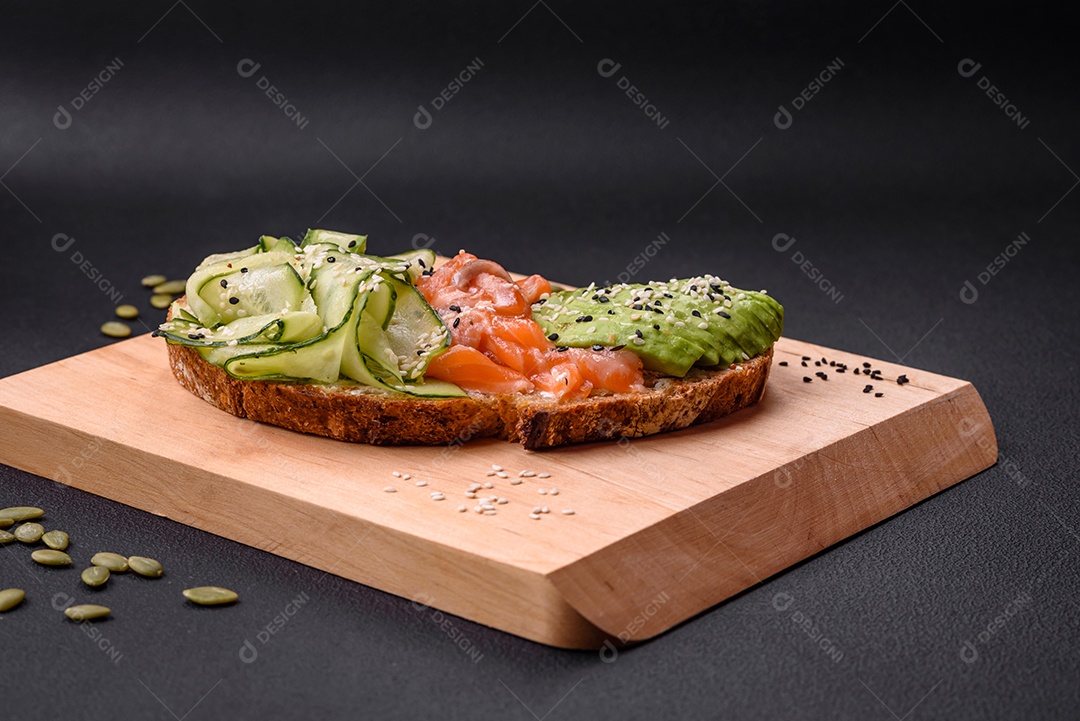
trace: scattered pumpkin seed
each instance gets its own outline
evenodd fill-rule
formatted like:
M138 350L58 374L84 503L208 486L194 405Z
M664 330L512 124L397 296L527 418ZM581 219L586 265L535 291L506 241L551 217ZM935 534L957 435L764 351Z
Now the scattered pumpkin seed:
M176 295L184 293L186 288L186 280L170 280L152 287L155 294L163 294Z
M148 275L141 280L141 284L145 287L152 288L157 286L167 281L168 280L166 276L158 274Z
M63 611L66 617L72 620L79 621L90 620L104 617L109 615L112 611L108 607L92 604L83 604L69 607Z
M14 524L14 519L7 517L0 517L0 528L4 528L9 527Z
M118 338L124 338L130 336L132 332L130 327L124 323L116 321L110 321L103 324L100 329L101 333L109 337Z
M161 294L157 294L150 297L150 305L158 309L167 309L171 304L174 298L170 295Z
M163 575L163 567L159 562L151 558L136 556L132 556L127 559L129 568L136 573L145 577L156 578Z
M205 586L187 589L182 592L185 598L194 603L205 606L214 605L230 604L238 600L238 594L232 590L221 587L213 586Z
M19 506L0 509L0 518L10 519L14 522L37 519L44 515L44 511L38 507Z
M25 592L21 589L13 588L0 590L0 612L5 612L19 605L25 599Z
M60 551L64 551L68 547L70 540L69 534L63 531L57 530L54 530L44 533L41 539L49 548Z
M0 530L0 544L6 544L14 541L16 537L11 533L4 530Z
M127 571L129 567L127 558L119 554L108 552L98 552L91 559L91 564L108 569L111 572L122 572Z
M101 566L92 565L82 571L81 576L82 581L87 585L93 587L97 587L103 585L109 578L111 574L108 568Z
M53 566L66 566L71 565L72 560L68 554L62 551L51 549L37 549L31 554L31 558L36 562L42 565Z
M14 533L14 537L18 540L24 543L34 543L40 540L44 532L44 528L41 524L35 523L24 523L15 529Z
M128 320L137 318L139 314L138 308L132 305L126 304L115 307L115 314L122 319L128 319Z

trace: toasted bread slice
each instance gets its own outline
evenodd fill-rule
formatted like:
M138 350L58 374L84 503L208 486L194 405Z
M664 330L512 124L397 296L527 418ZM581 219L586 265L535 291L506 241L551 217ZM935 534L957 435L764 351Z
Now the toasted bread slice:
M725 370L693 369L684 379L646 374L647 392L592 396L581 401L559 402L534 395L470 393L467 397L442 399L414 398L366 386L308 384L289 382L238 380L204 359L193 347L169 344L168 353L173 374L185 388L215 406L234 415L299 431L347 441L384 445L452 445L481 437L495 437L520 442L529 450L593 441L641 437L711 421L757 403L763 393L773 355L771 350Z

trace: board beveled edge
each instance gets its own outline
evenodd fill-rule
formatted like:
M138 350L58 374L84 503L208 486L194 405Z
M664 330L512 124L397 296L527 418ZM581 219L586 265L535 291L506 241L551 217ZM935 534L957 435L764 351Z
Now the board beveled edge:
M997 440L988 411L973 384L966 383L957 389L842 439L815 452L721 493L549 574L554 585L573 608L622 646L654 637L799 562L918 503L996 464L998 453ZM859 494L868 499L863 508L856 507ZM739 527L759 529L753 535Z
M266 489L252 487L225 476L171 460L162 465L161 457L0 405L0 423L8 432L0 436L0 455L4 463L55 482L113 500L407 599L419 614L433 608L543 644L570 649L600 648L607 636L568 604L547 576L392 529L338 511L286 497ZM90 447L96 449L74 473L64 465L46 461L58 447ZM331 554L316 541L327 538L353 538L356 542ZM144 484L116 483L118 466L127 474L154 480ZM303 524L288 524L266 518L303 517ZM321 534L304 534L300 528L321 527ZM250 505L267 506L260 514L250 513ZM184 510L198 502L198 514ZM338 559L331 564L323 561L330 556Z

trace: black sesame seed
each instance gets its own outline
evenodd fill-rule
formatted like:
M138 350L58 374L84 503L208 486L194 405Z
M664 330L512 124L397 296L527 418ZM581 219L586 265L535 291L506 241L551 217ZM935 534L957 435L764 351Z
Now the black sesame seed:
M600 344L595 344L592 346L592 350L596 351L600 351L603 350L604 346Z
M228 283L226 279L221 279L220 281L220 285L223 289L228 287Z
M669 293L664 293L663 296L670 299L673 298L673 295Z
M656 330L660 330L660 328L661 328L659 324L653 324L652 328L653 327Z
M907 378L906 374L901 374L897 379L898 386L899 385L903 385L907 383L911 381Z
M609 303L610 301L610 297L609 299L606 295L598 297L598 302L601 303Z
M639 310L639 311L644 309L642 305L640 303L636 303L631 307L635 310Z
M229 298L229 303L233 305L235 305L239 303L240 302L239 298L238 298L234 296L234 297Z
M326 260L331 263L336 262L336 258L333 256L328 256Z
M721 312L718 312L718 315L726 319L730 319L731 317L729 314L723 311L719 311Z
M828 380L827 374L823 372L818 372L814 374L823 380Z
M548 336L548 340L552 341L553 342L558 340L559 338L559 334L557 333L553 333Z
M616 312L612 309L610 309L606 312L610 315L614 315L615 313Z
M460 323L460 317L454 319L454 321L452 325L453 328L457 328Z
M244 267L243 266L240 270L241 273L246 273L248 272L248 268Z
M424 271L423 271L422 275L426 276L430 276L434 274L434 269L428 269Z
M844 373L846 372L846 368L841 367L837 367L835 370L835 372L840 373Z
M696 285L691 285L689 289L690 291L695 292L698 290L698 286L695 284Z
M884 393L883 392L874 393L875 397L883 397Z
M834 361L829 361L829 366L832 367L836 367L836 362Z
M819 367L821 366L821 362L819 361L815 361L814 364L815 366Z
M192 334L188 334L188 338L193 340L197 340L201 338L199 334L191 333Z
M626 346L624 344L620 344L615 346L610 349L613 351L618 351L624 349Z
M560 346L556 348L557 352L564 352L568 350L570 348L567 346Z
M448 306L449 310L456 312L461 312L461 307L455 304L452 304Z
M638 338L643 338L643 335L641 330L636 328L635 333Z
M854 370L854 374L856 375L860 375L860 371L861 372L859 368L855 368Z
M416 353L417 356L422 356L424 353L424 351L422 350L417 350Z
M863 392L864 393L869 393L873 390L873 386L868 384L864 387Z
M807 367L808 365L806 361L805 360L801 362L802 367Z
M812 378L808 377L803 377L803 381L804 383L808 383L812 382Z
M822 365L823 364L826 364L827 362L826 358L823 357L821 360Z
M426 264L423 260L418 258L417 262L422 268L426 268ZM352 244L350 244L350 247L352 247ZM352 242L355 243L355 241Z
M538 300L536 304L538 305L542 305L546 303L548 299L542 298Z
M701 317L701 313L698 310L694 309L696 310L692 310L692 315L699 318Z
M353 240L349 242L347 247L351 248L355 247L357 243L356 240Z
M587 316L583 316L584 320L583 322L590 322L594 319L592 315L585 315Z
M787 365L788 367L788 362L786 361L780 361L778 365L786 367Z
M871 368L871 363L867 362L863 362L862 365L865 368Z

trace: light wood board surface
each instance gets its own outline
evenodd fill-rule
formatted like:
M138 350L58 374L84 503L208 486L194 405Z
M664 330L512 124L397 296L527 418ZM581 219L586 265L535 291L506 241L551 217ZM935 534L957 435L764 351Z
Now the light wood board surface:
M169 371L164 341L144 335L0 380L0 462L238 541L542 643L577 649L647 639L829 546L994 464L998 451L991 421L975 388L964 381L874 360L887 382L801 364L802 355L860 366L865 358L789 339L779 341L765 396L758 405L721 421L654 437L533 452L504 441L480 440L444 447L371 447L304 435L230 416L181 389ZM490 494L509 499L493 517L476 513L464 493L471 483L494 482ZM485 473L500 464L513 479L522 470L551 473L550 479L526 478L518 486ZM829 382L801 380L819 370L829 370ZM534 506L551 508L538 522L528 517ZM885 396L862 393L868 381ZM903 387L894 382L902 372L912 380ZM431 500L432 491L444 491L447 500ZM558 488L558 496L538 494L540 489Z

